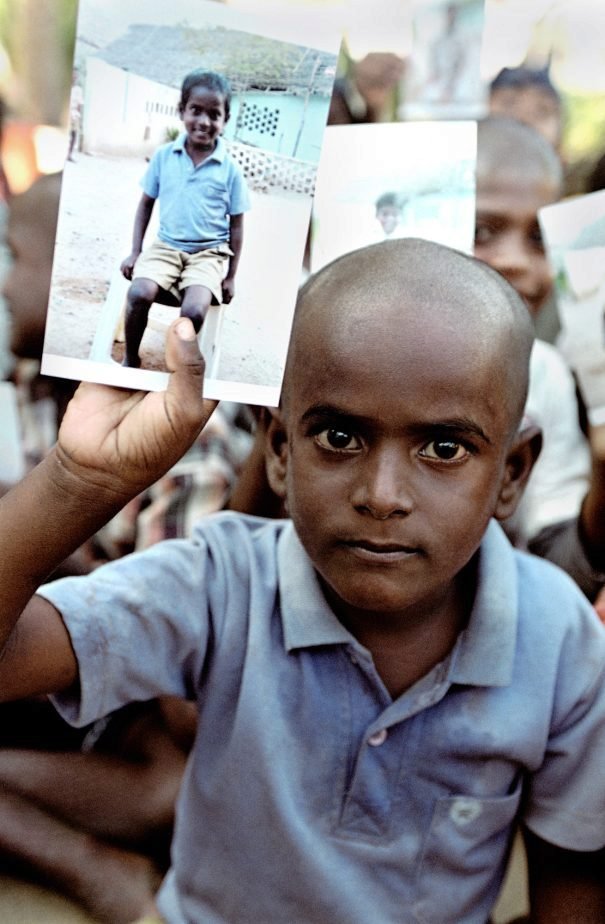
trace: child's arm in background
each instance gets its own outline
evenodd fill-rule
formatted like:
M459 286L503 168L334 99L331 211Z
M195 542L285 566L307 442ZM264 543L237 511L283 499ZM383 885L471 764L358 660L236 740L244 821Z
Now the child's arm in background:
M591 461L590 480L588 490L583 500L580 512L577 516L546 527L530 540L528 550L550 560L564 569L573 578L590 601L598 601L597 610L605 623L605 591L603 587L605 570L605 426L591 428L589 434Z
M167 391L159 393L134 392L86 383L79 387L64 417L56 447L36 469L0 500L0 650L0 699L18 698L35 693L59 691L73 684L77 674L75 658L63 623L51 604L32 594L61 561L116 513L125 503L164 474L186 451L208 419L216 403L202 399L203 364L193 327L187 319L178 319L168 331L166 357L171 374Z
M530 903L530 924L601 924L605 921L605 850L584 853L566 850L545 842L525 828L524 835L528 864Z
M600 571L605 571L605 424L598 427L591 427L589 431L592 470L589 490L584 500L580 516L580 529L587 555L594 568Z
M131 280L134 265L142 250L144 238L151 216L156 199L143 192L135 214L132 244L132 252L121 262L120 269L125 278Z
M228 271L223 281L222 286L223 301L226 305L231 301L234 295L234 283L243 245L243 213L230 216L230 238L229 245L233 255L230 258Z

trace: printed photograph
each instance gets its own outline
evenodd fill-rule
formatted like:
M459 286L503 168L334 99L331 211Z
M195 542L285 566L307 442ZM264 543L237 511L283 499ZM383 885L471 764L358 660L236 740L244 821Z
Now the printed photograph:
M277 404L306 239L317 169L335 71L339 36L319 34L316 46L300 44L308 11L289 18L287 26L204 0L178 0L170 4L132 0L80 0L70 111L70 142L64 175L42 369L47 374L154 390L165 387L164 342L166 328L178 314L192 318L207 365L206 396L252 403Z
M406 119L476 119L483 115L486 107L487 89L480 72L480 56L483 33L484 15L484 0L414 0L413 6L411 51L407 62L402 101L399 110L400 117Z
M414 236L436 241L468 253L472 252L474 228L476 143L476 122L431 122L369 124L344 126L330 126L326 131L318 175L313 212L311 260L313 272L342 254L385 239Z
M539 215L541 226L555 278L556 301L562 330L558 345L576 374L588 412L589 418L594 425L605 423L605 191L599 191L541 209Z

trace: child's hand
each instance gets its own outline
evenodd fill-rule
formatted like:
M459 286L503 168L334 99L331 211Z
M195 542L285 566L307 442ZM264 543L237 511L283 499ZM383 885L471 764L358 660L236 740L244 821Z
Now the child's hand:
M234 296L234 278L225 278L222 282L222 300L224 304L229 304Z
M126 279L131 280L135 263L139 255L133 252L123 260L120 266L120 270L122 274Z
M90 487L127 499L135 495L162 476L187 450L209 418L217 402L202 399L202 390L204 366L193 326L189 320L181 318L172 323L167 335L166 362L172 372L166 392L137 392L82 382L68 408L59 433L57 455L72 483L90 493Z

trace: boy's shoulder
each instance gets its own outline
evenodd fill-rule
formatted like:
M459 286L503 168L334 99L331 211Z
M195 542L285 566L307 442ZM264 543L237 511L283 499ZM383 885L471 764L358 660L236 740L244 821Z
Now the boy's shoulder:
M562 659L585 656L588 652L605 663L605 629L599 621L593 608L572 579L559 567L543 559L512 547L499 525L494 520L489 526L479 551L474 603L469 627L488 625L493 645L498 649L498 662L502 667L508 658L511 677L535 668L536 657L546 673L549 668L553 684Z
M272 562L277 562L277 549L283 534L293 529L290 520L278 520L255 516L234 511L221 511L203 518L196 523L191 533L191 544L203 546L215 562L221 562L225 572L234 571L240 572L247 571L264 570L267 575L275 569L275 576L277 580L277 564L273 567Z

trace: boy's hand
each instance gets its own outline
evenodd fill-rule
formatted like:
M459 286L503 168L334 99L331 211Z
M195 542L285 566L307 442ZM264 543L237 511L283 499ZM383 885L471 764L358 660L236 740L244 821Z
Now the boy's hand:
M126 279L131 280L132 278L134 266L139 255L139 254L133 252L123 260L120 266L120 270L122 274Z
M217 402L202 399L202 389L204 365L193 326L188 319L181 318L172 323L167 335L166 360L171 373L166 392L139 392L82 382L68 408L59 433L57 455L71 482L89 492L91 486L125 500L135 495L162 476L187 450L208 420Z
M234 278L225 278L222 282L222 300L224 304L229 304L232 300L234 296L234 282L235 282Z

